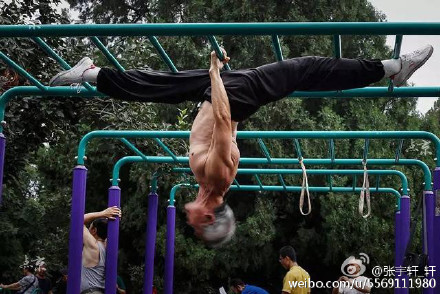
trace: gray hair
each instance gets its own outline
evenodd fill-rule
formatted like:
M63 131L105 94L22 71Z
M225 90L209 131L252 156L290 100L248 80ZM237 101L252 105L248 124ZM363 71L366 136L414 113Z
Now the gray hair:
M214 210L215 218L213 223L204 227L202 238L205 242L207 246L214 248L220 247L231 240L235 232L236 227L234 214L232 210L229 206L224 203L218 207Z

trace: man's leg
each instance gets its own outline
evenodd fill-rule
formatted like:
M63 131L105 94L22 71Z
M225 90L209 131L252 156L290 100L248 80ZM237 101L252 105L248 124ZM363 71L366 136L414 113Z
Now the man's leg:
M192 70L175 73L150 70L129 70L122 72L108 68L101 68L94 65L92 59L85 57L71 69L59 73L51 79L49 85L53 86L66 85L76 83L88 82L97 83L97 90L114 98L131 101L150 102L176 104L185 101L201 101L204 91L210 84L209 74L207 70Z
M424 64L431 55L433 50L432 46L428 45L421 49L395 60L373 60L319 57L304 57L289 59L284 61L258 67L256 78L260 87L257 92L259 104L262 105L278 100L295 91L326 91L341 90L365 87L380 80L385 77L393 77L395 86L402 86L414 71Z
M305 78L303 82L299 84L297 90L321 91L334 90L340 90L365 87L384 78L392 78L395 86L402 86L411 76L420 67L429 59L433 51L433 47L429 45L409 54L403 55L401 58L381 61L377 60L372 60L333 58L316 58L304 75Z

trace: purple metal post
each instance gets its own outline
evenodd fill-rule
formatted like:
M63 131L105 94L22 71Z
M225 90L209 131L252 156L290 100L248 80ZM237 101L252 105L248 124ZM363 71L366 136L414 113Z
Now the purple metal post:
M395 268L402 266L404 256L410 233L410 197L404 194L401 198L400 207L400 211L396 212L395 219ZM395 288L394 293L397 294L406 294L410 292L408 288ZM407 279L407 275L399 277L396 275L400 282L400 287L404 285L408 285Z
M425 240L427 249L428 259L428 265L430 266L434 265L435 258L434 245L434 222L435 202L434 193L431 191L424 191L423 194L424 199L425 215L425 221L424 219L425 225L426 235ZM425 288L423 291L424 294L433 294L435 289L431 288ZM433 278L433 275L429 274L425 278L429 279Z
M116 292L117 275L118 253L119 229L119 217L116 217L115 220L109 220L108 225L107 239L105 271L105 294L115 294ZM117 186L110 186L108 194L108 207L116 206L120 208L121 189Z
M82 254L83 242L83 228L84 224L85 202L87 171L85 166L79 165L74 168L73 175L72 201L70 226L69 243L68 270L67 294L76 294L80 293L81 273Z
M3 133L0 133L0 207L2 203L2 195L3 179L4 161L5 156L5 152L6 138Z
M438 252L440 249L440 167L436 167L433 173L433 187L435 202L434 226L434 243L433 245L436 252L433 262L431 265L435 267L434 277L435 277L437 287L440 288L440 252Z
M173 294L173 285L174 263L175 227L176 208L171 205L167 207L167 221L166 244L165 268L164 283L164 294Z
M147 221L146 238L145 263L144 286L144 294L152 294L153 286L154 264L155 249L157 228L157 220L158 200L158 196L155 192L151 192L148 197L148 212Z

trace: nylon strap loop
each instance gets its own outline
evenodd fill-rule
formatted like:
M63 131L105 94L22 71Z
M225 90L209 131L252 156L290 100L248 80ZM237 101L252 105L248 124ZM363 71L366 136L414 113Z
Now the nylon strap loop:
M370 191L370 186L368 177L368 173L366 161L362 162L364 170L363 179L363 183L360 194L359 203L359 212L362 217L366 219L370 216L371 212ZM364 215L364 205L366 199L367 209L367 213L368 214Z
M303 172L302 186L301 191L299 205L300 211L302 215L308 215L310 214L312 210L311 203L309 188L307 175L306 168L303 162L303 161L302 157L299 161L301 168ZM308 206L308 212L306 213L303 212L304 200L305 193L307 194Z

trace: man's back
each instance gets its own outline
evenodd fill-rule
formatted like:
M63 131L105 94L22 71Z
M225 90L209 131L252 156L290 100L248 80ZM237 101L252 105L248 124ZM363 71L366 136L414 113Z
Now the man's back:
M105 261L106 253L105 248L103 242L97 242L99 250L99 258L98 263L94 266L90 267L82 266L81 277L81 286L80 288L81 292L90 289L105 289Z

